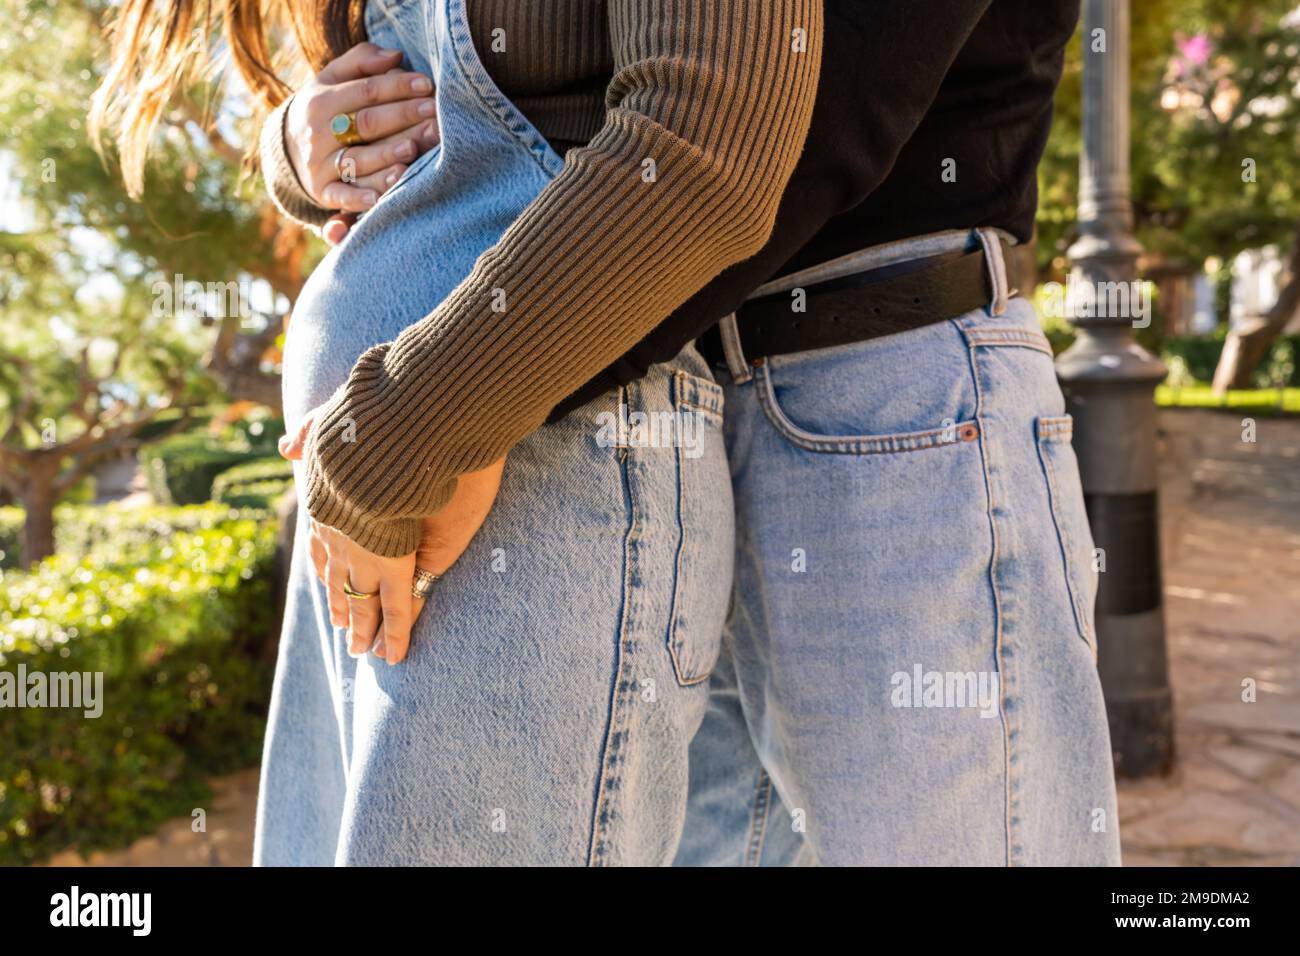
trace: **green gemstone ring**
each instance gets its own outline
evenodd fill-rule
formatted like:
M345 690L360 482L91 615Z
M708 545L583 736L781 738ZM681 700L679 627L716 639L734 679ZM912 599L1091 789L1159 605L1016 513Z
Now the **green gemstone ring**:
M334 116L330 122L330 130L335 139L343 146L350 146L363 142L362 138L357 130L356 123L356 113L341 113Z

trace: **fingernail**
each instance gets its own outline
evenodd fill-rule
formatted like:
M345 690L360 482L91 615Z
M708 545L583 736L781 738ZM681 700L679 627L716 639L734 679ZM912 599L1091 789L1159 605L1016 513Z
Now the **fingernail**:
M378 657L385 657L385 643L383 637L377 640L372 649L373 653Z
M436 111L436 103L431 99L420 104L418 109L419 115L426 117L432 117Z
M361 198L364 205L368 206L373 206L377 200L376 194L372 191L366 191Z
M399 158L405 159L409 159L415 154L416 148L415 144L408 140L399 144L396 149L396 153Z
M425 94L433 91L433 85L430 79L426 77L421 76L414 78L411 82L411 89L418 94Z
M391 186L397 181L398 175L396 171L393 171L388 174L385 179L386 185Z

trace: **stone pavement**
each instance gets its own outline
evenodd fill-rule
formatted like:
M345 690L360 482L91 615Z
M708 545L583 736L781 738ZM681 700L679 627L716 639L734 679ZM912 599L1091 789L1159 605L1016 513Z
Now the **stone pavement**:
M1242 441L1242 416L1210 411L1179 410L1161 413L1161 484L1166 614L1175 708L1177 768L1168 779L1120 784L1121 831L1126 865L1300 865L1300 419L1257 419L1254 443ZM1254 680L1257 702L1242 701L1244 680Z
M1300 572L1300 420L1258 420L1255 443L1242 442L1241 417L1217 412L1182 410L1161 413L1163 546L1168 635L1175 700L1178 765L1168 779L1120 783L1120 813L1126 865L1300 865ZM218 795L209 810L207 834L192 834L188 818L174 821L124 851L91 856L91 865L245 865L250 861L257 771L251 770L213 781ZM1257 703L1242 702L1242 680L1255 680ZM64 853L52 863L80 863L75 853Z

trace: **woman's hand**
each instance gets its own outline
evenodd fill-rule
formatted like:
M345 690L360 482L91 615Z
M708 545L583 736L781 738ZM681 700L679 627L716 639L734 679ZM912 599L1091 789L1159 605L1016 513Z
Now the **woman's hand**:
M405 658L415 614L413 588L416 554L393 558L382 557L365 550L340 532L312 521L310 525L310 554L318 576L328 589L328 603L332 625L348 630L349 653L356 657L366 653L377 640L386 647L385 657L391 665Z
M433 81L423 74L400 70L401 52L384 50L370 43L361 43L329 63L319 75L294 94L285 119L286 148L298 178L312 200L322 207L348 213L362 212L374 205L380 195L395 183L411 161L439 141ZM330 130L330 119L341 113L355 113L356 128L364 143L342 148ZM335 216L325 228L326 238L335 243L342 239L354 219Z
M394 665L404 659L409 649L411 627L426 603L411 594L417 567L441 576L460 558L490 512L499 489L505 458L481 470L461 475L450 501L436 514L423 520L420 542L414 555L386 559L367 551L336 530L310 522L310 553L319 578L327 586L331 622L349 630L349 652L357 656L370 651ZM308 412L295 436L283 436L279 443L280 453L289 460L301 459L318 409ZM348 597L345 585L355 592L378 595L367 598Z

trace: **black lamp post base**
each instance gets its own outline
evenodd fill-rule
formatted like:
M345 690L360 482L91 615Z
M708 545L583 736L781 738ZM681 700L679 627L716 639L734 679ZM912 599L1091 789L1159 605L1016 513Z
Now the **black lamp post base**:
M1107 700L1107 708L1116 776L1129 779L1169 774L1173 770L1175 759L1174 731L1172 716L1172 696L1168 690L1151 692L1146 696Z

